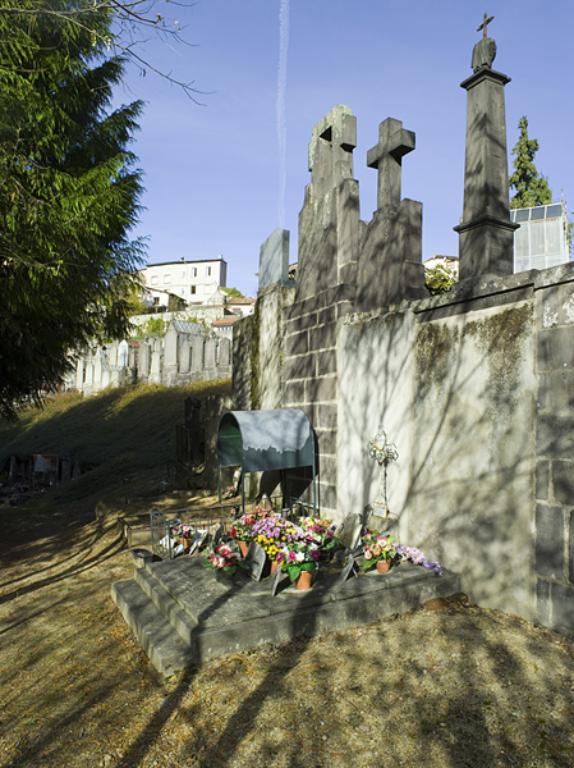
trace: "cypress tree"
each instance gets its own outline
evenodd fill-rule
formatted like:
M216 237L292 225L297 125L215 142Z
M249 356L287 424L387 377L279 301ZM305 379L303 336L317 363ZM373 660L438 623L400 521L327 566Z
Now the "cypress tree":
M141 191L141 172L134 168L134 155L127 149L143 105L139 101L111 110L112 88L121 81L124 63L121 57L108 54L112 39L110 10L85 0L19 0L17 13L13 13L14 3L0 0L0 287L0 414L10 416L22 400L40 400L44 391L55 388L70 364L69 351L96 340L125 333L128 326L127 297L142 255L142 242L129 239L129 230L136 221Z
M530 207L552 203L552 194L546 178L540 175L534 164L534 157L539 148L539 142L535 139L530 139L528 135L528 123L527 116L522 116L519 122L519 128L520 132L518 140L512 151L514 158L514 171L509 180L510 187L516 190L510 201L510 208L517 208Z

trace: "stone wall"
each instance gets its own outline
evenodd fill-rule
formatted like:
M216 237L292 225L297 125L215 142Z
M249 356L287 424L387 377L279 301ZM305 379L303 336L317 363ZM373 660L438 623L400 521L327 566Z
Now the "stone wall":
M320 292L317 296L294 303L286 314L284 389L283 403L285 407L299 407L306 413L314 428L318 445L319 503L325 514L335 516L337 512L337 410L338 388L336 345L337 333L337 322L350 308L351 289L343 285Z
M537 400L536 457L535 495L536 499L535 528L536 532L535 565L538 604L537 617L542 624L561 630L574 632L574 279L570 266L564 266L541 273L536 304L537 330L537 352L536 361L538 385Z
M260 409L273 409L281 407L283 401L284 363L284 335L286 331L284 316L292 304L294 296L294 287L285 287L280 285L274 288L263 290L260 294L254 318L258 342L257 347L252 350L253 371L261 374L252 376L252 388L253 407Z
M351 316L341 326L338 339L339 383L338 508L361 511L376 498L380 476L377 464L366 457L366 442L380 424L399 449L399 460L388 469L388 495L391 514L398 516L399 540L422 548L461 574L463 588L484 605L510 610L533 619L536 614L532 546L534 507L532 492L535 460L535 334L533 286L510 286L492 298L474 297L455 304L428 299L373 316Z

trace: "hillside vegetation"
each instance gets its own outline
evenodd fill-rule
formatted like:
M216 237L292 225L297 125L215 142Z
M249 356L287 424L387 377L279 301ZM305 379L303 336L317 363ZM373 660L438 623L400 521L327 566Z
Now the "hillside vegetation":
M31 408L21 412L16 422L0 421L0 468L13 453L22 456L34 453L70 454L89 470L79 478L46 494L45 502L55 502L61 507L72 503L77 513L79 504L93 509L94 500L140 496L145 496L158 491L162 482L170 481L175 460L175 425L184 419L184 400L189 396L204 397L230 394L229 382L217 381L170 389L157 385L142 385L107 390L90 398L73 393L59 395L48 401L43 409Z

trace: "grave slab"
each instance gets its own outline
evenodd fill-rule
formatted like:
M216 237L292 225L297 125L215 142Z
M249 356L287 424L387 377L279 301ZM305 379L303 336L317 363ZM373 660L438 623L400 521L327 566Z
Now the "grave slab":
M404 564L381 577L376 574L362 575L341 583L338 572L321 571L313 590L300 592L286 582L280 585L276 596L271 595L272 577L256 583L240 571L232 580L216 576L214 572L203 567L200 558L184 557L176 560L148 563L136 571L134 580L115 583L112 587L112 597L153 664L162 675L171 674L187 666L269 643L283 643L301 635L311 636L378 620L382 617L415 609L431 598L444 597L460 591L459 577L449 572L440 577L419 567Z

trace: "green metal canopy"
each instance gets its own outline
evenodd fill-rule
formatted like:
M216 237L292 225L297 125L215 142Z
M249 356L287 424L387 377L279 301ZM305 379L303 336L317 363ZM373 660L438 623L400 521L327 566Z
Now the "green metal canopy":
M315 453L314 436L310 422L304 412L298 409L278 409L274 410L244 411L229 411L222 416L218 429L217 446L220 467L241 466L244 472L292 469L300 467L312 467L315 475Z

